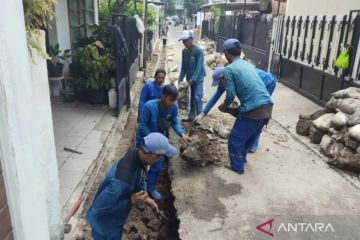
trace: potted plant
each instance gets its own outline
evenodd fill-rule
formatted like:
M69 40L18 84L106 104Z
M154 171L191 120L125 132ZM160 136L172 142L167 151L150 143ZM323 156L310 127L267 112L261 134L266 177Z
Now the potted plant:
M78 49L79 62L83 71L83 79L80 84L86 89L86 93L87 101L92 104L106 104L108 101L108 91L111 86L111 82L110 79L112 75L114 67L114 63L112 55L105 49L100 41L96 41L83 47Z
M64 65L62 61L65 61L71 57L70 50L71 49L65 49L63 54L60 53L62 52L59 47L59 44L54 45L56 46L50 46L50 61L48 61L48 69L49 77L61 77L63 74L63 69Z

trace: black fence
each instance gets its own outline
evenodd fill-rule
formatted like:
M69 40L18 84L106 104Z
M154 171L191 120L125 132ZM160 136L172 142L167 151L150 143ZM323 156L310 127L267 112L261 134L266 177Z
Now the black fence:
M267 15L256 15L252 16L244 15L239 16L221 16L217 19L206 20L202 22L202 36L207 37L215 41L217 46L217 50L221 50L222 43L230 38L238 38L242 44L242 49L247 59L252 61L256 66L263 69L267 69L270 46L272 22L265 17Z
M130 99L130 91L136 79L136 73L138 70L138 65L139 57L138 47L141 36L137 30L136 22L135 19L130 19L128 16L119 14L113 14L112 19L113 26L112 29L113 35L113 39L114 55L116 63L116 80L117 102L117 114L119 114L125 104L128 110L131 104Z
M273 43L271 70L278 75L281 82L302 94L308 98L320 104L326 103L331 97L331 93L350 86L355 86L359 87L358 81L360 77L359 62L355 61L356 57L360 58L360 53L357 52L360 35L360 11L351 11L349 15L333 16L280 16L274 20ZM348 69L344 70L339 69L335 66L335 62L340 53L349 46L350 52L350 65Z

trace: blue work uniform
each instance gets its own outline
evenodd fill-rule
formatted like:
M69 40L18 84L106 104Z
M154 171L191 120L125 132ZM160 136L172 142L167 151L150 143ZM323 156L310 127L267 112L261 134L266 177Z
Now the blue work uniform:
M202 98L204 94L203 85L204 78L206 75L204 61L204 52L199 46L195 45L190 49L183 49L182 54L182 59L181 70L179 78L179 81L182 81L185 76L187 81L191 80L194 82L191 86L191 93L190 97L191 99L189 119L193 118L202 112Z
M142 109L144 105L147 101L156 99L160 99L162 95L162 93L164 86L158 87L155 81L156 80L145 83L143 86L140 94L140 98L138 108L138 116L142 115L141 114Z
M269 94L272 95L273 92L276 86L277 79L276 78L273 74L257 68L255 70L256 72L263 82ZM225 91L225 87L218 86L215 93L212 96L209 100L203 111L203 112L206 116L212 108L220 98ZM259 143L260 136L261 132L257 135L257 136L253 143L251 145L250 150L255 151L257 150Z
M131 199L132 194L139 191L146 185L145 174L146 167L141 161L139 155L139 149L133 148L127 151L108 171L96 194L92 203L86 215L86 219L92 228L92 233L94 240L120 240L122 236L123 225L125 224L132 206Z
M228 141L228 150L232 169L240 172L244 172L244 164L246 160L247 153L253 143L261 132L264 125L271 116L272 108L272 102L271 97L266 88L265 85L255 70L255 67L245 60L239 58L232 63L225 67L224 73L226 97L224 102L227 107L234 101L235 96L239 99L241 104L239 109L239 113L236 119L233 127L230 133Z
M166 136L166 132L170 126L171 126L177 135L182 136L184 133L184 131L180 124L178 117L178 106L176 102L172 107L166 109L162 109L160 105L161 100L149 100L143 107L136 133L136 146L141 146L141 142L144 137L151 133L156 132L161 133ZM156 187L158 176L162 168L164 163L164 159L163 158L151 165L150 169L147 175L147 184L149 192L156 190Z

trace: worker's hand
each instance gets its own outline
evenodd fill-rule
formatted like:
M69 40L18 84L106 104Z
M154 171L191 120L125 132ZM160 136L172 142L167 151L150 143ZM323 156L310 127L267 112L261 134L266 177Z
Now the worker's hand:
M145 202L153 209L157 212L159 212L159 208L156 202L151 198L147 198Z
M206 116L204 115L206 114L202 113L200 114L195 118L193 122L196 124L201 124L202 119Z
M228 107L224 104L226 103L222 103L218 108L221 112L227 113L228 111Z
M192 138L186 134L184 134L183 133L182 138L184 141L191 142L192 140Z
M193 80L189 80L188 83L190 85L194 84L193 83Z
M140 192L137 192L131 195L131 200L132 204L137 204L144 203L149 196L148 196L147 192L143 191L138 191Z

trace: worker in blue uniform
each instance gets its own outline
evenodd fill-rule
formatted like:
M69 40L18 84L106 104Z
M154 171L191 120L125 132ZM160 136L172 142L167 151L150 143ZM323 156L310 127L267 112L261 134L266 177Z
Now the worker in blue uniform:
M166 76L166 72L164 68L159 68L155 71L154 80L150 81L144 84L141 90L139 103L138 108L138 120L139 122L139 117L141 113L142 108L147 101L155 99L160 99L162 95L162 91L164 86L163 84Z
M166 134L171 126L176 134L186 141L191 141L191 138L185 134L183 129L180 124L178 117L178 106L176 102L179 93L176 87L172 85L166 85L163 90L161 99L158 99L147 101L143 107L137 129L136 136L136 146L140 146L142 138L153 132L157 132L166 135ZM147 175L148 183L148 193L153 199L157 201L161 199L161 195L156 189L156 187L158 176L163 166L164 160L163 158L156 163L151 165L150 169Z
M195 118L194 123L201 124L203 118L209 113L212 108L220 98L225 91L225 84L224 73L225 67L219 67L214 70L212 77L213 79L212 86L218 86L216 91L209 100L202 113ZM271 96L275 88L277 80L275 76L271 73L265 71L261 69L255 68L256 72L263 82L268 92ZM261 132L259 133L250 146L248 151L253 153L257 151Z
M94 240L120 240L122 237L123 226L126 222L132 205L140 204L145 202L153 208L159 211L158 207L155 201L149 197L146 191L146 172L149 164L153 164L158 161L164 156L172 157L176 155L177 149L171 145L166 137L159 133L151 133L142 139L140 147L130 149L114 163L108 171L103 181L100 185L89 209L86 214L86 218L92 229L92 235Z
M228 150L231 165L226 167L239 174L244 173L244 165L246 157L251 145L259 134L264 126L268 122L271 117L273 104L271 97L262 81L256 71L254 66L248 62L240 58L241 50L240 42L236 39L227 39L223 45L223 51L229 64L225 68L223 74L225 81L225 86L226 96L224 102L219 106L219 110L227 113L236 96L239 100L241 104L234 124L228 139Z
M186 77L186 80L191 87L190 102L190 111L189 116L187 120L192 120L198 115L202 112L202 98L204 94L203 85L204 78L206 75L204 61L204 53L202 49L198 46L193 43L193 35L191 31L185 31L179 40L182 41L185 47L182 52L182 59L181 70L179 78L179 81L183 81L184 77Z

